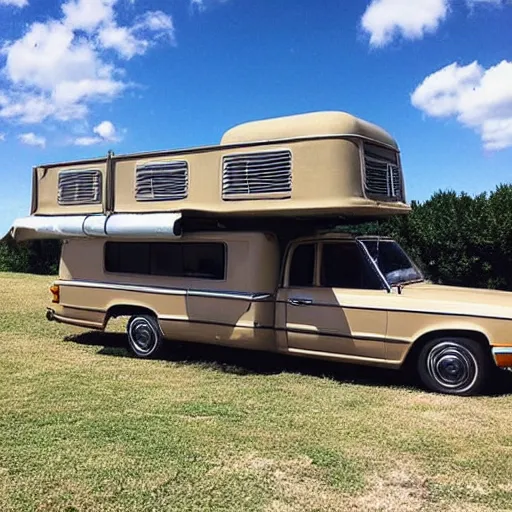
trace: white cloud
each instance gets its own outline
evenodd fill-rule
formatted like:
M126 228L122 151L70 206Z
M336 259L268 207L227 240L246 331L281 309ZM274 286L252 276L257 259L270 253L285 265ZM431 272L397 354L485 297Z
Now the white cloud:
M447 15L448 9L448 0L372 0L362 17L361 22L363 29L370 34L370 45L378 47L383 46L391 42L395 36L399 35L407 39L421 39L425 34L434 32Z
M88 110L86 104L59 104L54 101L51 96L45 94L27 93L18 93L14 92L9 100L5 103L0 105L0 117L8 119L15 119L26 124L32 124L39 123L45 119L51 117L61 121L68 121L74 119L79 119L86 116Z
M477 61L465 66L460 66L455 62L426 77L413 93L411 99L413 105L430 116L440 118L455 117L462 125L473 129L480 134L485 148L491 150L497 150L512 146L512 62L504 60L495 66L485 69Z
M0 133L0 142L5 142L6 139L6 135L4 133Z
M109 22L114 18L114 6L118 0L70 0L62 5L62 9L64 16L64 24L72 30L80 29L88 32L92 32L100 25L104 23Z
M128 87L123 71L115 60L119 58L126 59L143 54L158 41L165 39L169 42L174 38L174 29L171 17L160 11L149 11L136 18L132 26L120 26L117 21L117 0L66 0L62 5L62 18L31 24L19 39L0 45L0 54L5 55L5 65L0 72L7 80L7 87L0 95L0 118L27 123L38 123L48 119L66 121L86 118L93 103L111 101L118 96Z
M88 76L96 71L98 63L94 49L84 41L79 43L74 42L74 34L72 30L56 20L45 23L34 23L23 37L7 47L6 52L7 56L5 70L12 83L36 87L47 90L62 80L70 79L77 73L79 78Z
M132 27L120 27L114 23L107 24L100 29L98 35L100 44L104 48L115 50L121 58L130 59L136 55L143 55L154 43L156 39L166 38L170 42L174 43L174 25L171 17L161 11L148 11L142 16L138 18Z
M99 41L104 48L112 49L119 53L120 56L127 59L130 59L136 55L141 55L145 53L149 44L147 40L139 40L127 27L120 27L112 24L101 29L99 33Z
M155 32L162 32L166 33L169 37L174 38L174 26L172 18L168 15L160 11L148 11L142 16L138 20L135 25L134 29L146 29Z
M36 135L35 133L31 132L27 133L24 133L20 135L19 136L19 140L24 144L33 146L37 146L43 148L46 146L46 141L45 137Z
M400 37L411 40L423 38L427 34L435 32L448 15L449 11L457 6L456 0L371 0L361 19L361 25L364 31L370 35L370 46L381 47L392 42L395 38ZM485 4L497 7L512 3L511 0L466 0L466 4L470 10ZM190 0L200 8L204 7L204 0Z
M75 139L73 143L78 146L91 146L102 142L102 139L99 137L85 136L87 137L80 137Z
M93 129L93 132L99 135L102 139L110 141L116 140L117 136L115 127L112 122L108 121L103 121Z
M87 136L76 138L73 142L74 145L81 146L89 146L105 142L116 142L120 140L118 136L117 131L114 125L111 121L103 121L93 128L94 136Z
M85 79L73 81L63 81L56 85L53 91L53 98L58 105L73 105L78 104L84 100L90 99L96 97L105 98L109 99L114 97L123 90L124 86L121 82L100 78L93 79Z
M28 0L0 0L0 5L19 7L20 8L24 7L28 5Z

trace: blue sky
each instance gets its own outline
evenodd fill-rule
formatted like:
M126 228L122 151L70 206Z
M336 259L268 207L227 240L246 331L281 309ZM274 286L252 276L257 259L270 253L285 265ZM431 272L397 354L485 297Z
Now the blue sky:
M401 148L409 199L425 200L436 190L447 189L477 193L493 189L498 183L512 182L512 6L507 0L273 0L0 0L0 231L4 234L15 217L27 214L31 191L30 177L32 165L103 155L110 149L122 153L217 143L225 130L238 123L256 119L321 110L344 110L383 126L397 139Z

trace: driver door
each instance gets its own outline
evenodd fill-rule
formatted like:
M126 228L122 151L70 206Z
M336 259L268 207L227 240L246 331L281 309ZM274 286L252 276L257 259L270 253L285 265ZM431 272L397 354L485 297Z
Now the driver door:
M336 239L316 242L302 243L292 249L283 284L279 292L279 301L284 310L284 327L287 349L292 352L321 352L339 356L349 359L357 359L361 358L383 360L386 353L385 340L387 325L387 313L384 306L388 293L381 283L379 277L370 266L358 244L353 240Z

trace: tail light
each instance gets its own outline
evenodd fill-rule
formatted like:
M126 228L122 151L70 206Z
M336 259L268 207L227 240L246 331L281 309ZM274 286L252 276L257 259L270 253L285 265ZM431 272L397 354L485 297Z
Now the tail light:
M52 295L52 303L59 303L60 301L60 289L59 285L53 285L50 287L50 291Z

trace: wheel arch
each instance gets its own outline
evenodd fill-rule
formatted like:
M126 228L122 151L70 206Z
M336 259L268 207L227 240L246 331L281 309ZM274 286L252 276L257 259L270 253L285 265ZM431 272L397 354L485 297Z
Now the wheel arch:
M402 365L404 368L408 368L415 363L423 347L430 341L437 338L450 337L469 338L479 343L485 350L492 360L491 347L489 337L483 332L476 329L466 328L443 328L440 329L429 331L419 336L411 345L405 357Z
M110 319L124 316L129 317L136 315L150 315L154 317L158 322L158 316L156 312L147 306L143 306L135 304L117 304L108 308L105 320L105 326L107 325Z

